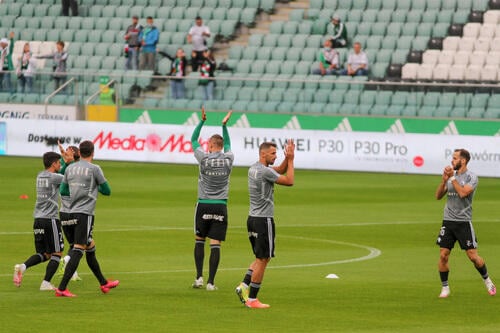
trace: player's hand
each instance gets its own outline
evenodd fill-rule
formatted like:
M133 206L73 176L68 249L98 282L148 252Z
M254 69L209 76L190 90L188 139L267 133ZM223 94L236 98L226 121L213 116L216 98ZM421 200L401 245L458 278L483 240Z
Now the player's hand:
M442 177L443 181L447 181L452 175L453 177L453 170L450 166L446 166L443 171L443 173Z
M207 118L204 106L203 105L201 109L202 115L202 121L206 121Z
M11 31L9 35L9 39L13 39L15 36L15 32L13 31Z
M60 142L59 138L57 142L58 146L59 150L60 150L60 154L64 156L65 152L65 150Z
M293 139L288 139L287 142L287 144L285 148L285 157L292 160L294 159L295 145Z
M233 111L231 109L227 114L222 121L222 124L225 125L226 125L231 116Z

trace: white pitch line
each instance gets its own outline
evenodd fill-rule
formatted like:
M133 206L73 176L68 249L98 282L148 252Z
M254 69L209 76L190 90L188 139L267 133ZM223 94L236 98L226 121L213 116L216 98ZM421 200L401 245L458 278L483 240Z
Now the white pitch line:
M369 254L361 257L317 263L284 265L273 266L272 264L267 267L269 269L288 269L293 268L316 267L357 262L373 259L381 255L382 252L379 249L363 245L353 243L331 240L306 237L285 235L278 235L277 238L289 238L307 241L321 242L338 245L341 245L359 248L367 250ZM109 272L106 274L111 275L141 274L154 274L177 273L193 272L193 269L177 269L175 270L166 270L144 271ZM247 269L249 267L242 267L238 268L219 268L218 271L239 271ZM0 274L0 277L4 277L11 276L11 274ZM91 275L91 273L82 273L79 275Z

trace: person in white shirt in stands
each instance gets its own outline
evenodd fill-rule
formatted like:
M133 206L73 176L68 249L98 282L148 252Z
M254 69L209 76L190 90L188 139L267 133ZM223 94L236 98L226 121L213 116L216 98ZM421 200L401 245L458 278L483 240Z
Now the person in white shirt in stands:
M207 50L207 45L206 38L211 36L209 28L203 24L203 19L199 16L195 20L195 25L190 28L187 38L188 43L191 43L193 47L192 49L191 60L192 71L197 71L199 66L204 60L204 51Z
M361 51L361 45L359 42L355 42L353 46L353 52L349 53L347 64L347 68L340 73L343 75L349 75L353 76L358 75L368 75L368 58L365 52Z

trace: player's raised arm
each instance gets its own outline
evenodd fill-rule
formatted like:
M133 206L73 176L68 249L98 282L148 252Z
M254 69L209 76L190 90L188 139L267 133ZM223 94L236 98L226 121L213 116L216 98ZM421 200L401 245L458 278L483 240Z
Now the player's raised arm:
M233 111L231 109L227 114L222 121L223 138L224 146L224 152L227 152L231 150L231 144L229 134L226 126L231 116Z
M193 132L191 139L191 142L193 151L194 151L201 146L200 145L198 141L201 130L202 127L207 118L206 115L205 110L203 105L201 111L202 112L201 117L202 118L200 123L198 124Z
M294 157L295 145L292 139L287 140L287 145L285 149L285 159L282 165L286 162L286 166L284 171L281 175L276 181L277 184L287 186L292 186L294 183Z
M274 170L280 174L284 174L287 172L288 166L289 165L288 160L291 158L293 161L294 155L295 145L292 139L288 139L284 151L285 158L279 166L273 167Z

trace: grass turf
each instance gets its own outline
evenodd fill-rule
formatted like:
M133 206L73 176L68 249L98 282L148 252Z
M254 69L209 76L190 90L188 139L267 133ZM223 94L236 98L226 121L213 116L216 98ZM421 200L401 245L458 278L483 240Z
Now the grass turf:
M45 263L29 269L19 290L12 285L13 264L22 262L33 253L32 214L35 196L34 179L42 166L41 159L1 157L2 190L0 194L0 305L2 316L2 331L29 332L47 332L55 330L79 330L86 327L99 332L193 332L206 329L221 332L489 332L500 332L498 297L489 297L479 276L463 252L457 249L452 253L450 280L452 295L447 299L437 299L440 287L437 269L438 249L434 243L440 226L444 201L436 201L433 196L440 176L405 175L312 171L297 170L295 187L276 187L277 257L270 262L259 298L273 307L265 310L246 309L238 301L234 291L252 258L245 230L248 207L246 168L235 168L232 175L229 208L229 228L216 281L219 291L194 290L190 286L194 278L193 241L192 227L197 183L197 166L98 161L113 188L111 197L100 197L97 203L95 233L98 260L106 277L120 279L120 286L106 295L100 293L97 282L82 259L78 270L84 281L70 283L69 289L79 296L74 299L56 299L52 293L38 291L45 269ZM494 281L500 281L498 194L499 179L481 178L474 205L474 224L479 240L479 253L485 258ZM352 260L370 255L371 247L382 252L370 260ZM336 273L340 279L325 279L328 273ZM205 271L207 270L209 249L207 245ZM19 199L20 194L28 194L29 200Z

